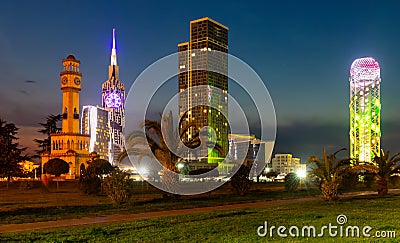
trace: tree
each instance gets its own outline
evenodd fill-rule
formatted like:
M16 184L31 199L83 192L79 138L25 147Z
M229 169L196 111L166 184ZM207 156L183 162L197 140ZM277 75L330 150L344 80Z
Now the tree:
M114 169L114 167L106 160L97 158L90 162L88 167L86 171L86 173L91 173L97 176L101 176L110 174Z
M19 148L19 143L14 141L19 139L16 136L18 129L13 123L8 123L0 118L0 176L7 177L7 188L12 176L17 176L21 174L22 170L20 164L20 162L29 158L28 156L22 154L27 148Z
M34 139L34 143L35 141L40 149L41 150L36 150L36 151L40 157L42 153L51 151L51 134L56 133L60 131L60 127L59 129L58 124L61 120L62 118L61 114L57 115L50 114L47 118L45 123L39 123L43 128L37 131L40 133L46 136L44 139Z
M232 177L230 181L232 188L237 195L243 196L247 194L250 190L250 188L252 184L252 182L249 177L250 175L250 169L249 167L244 165L240 165L239 169L237 171Z
M94 157L92 161L88 161L89 165L85 172L81 175L79 179L81 190L82 190L87 194L92 194L97 193L103 189L103 176L106 175L110 174L114 169L114 168L107 160L101 159L97 157Z
M330 201L335 201L339 199L338 194L338 190L342 177L346 174L351 163L352 159L346 158L338 160L336 157L337 153L347 149L341 149L331 154L327 155L324 147L322 153L322 157L320 160L317 156L312 156L309 158L308 163L314 164L317 166L312 169L311 173L319 178L320 182L320 188L322 192L322 196L323 200Z
M400 165L397 164L400 160L400 153L397 153L390 157L390 152L389 150L385 153L382 149L379 154L375 154L372 163L368 163L358 162L356 165L359 170L365 170L370 172L374 174L376 178L378 186L378 196L385 196L388 192L388 183L390 176L400 171Z
M69 172L69 164L65 161L63 159L57 158L52 158L54 159L50 159L45 165L44 163L44 172L47 174L51 174L57 176L55 177L60 177L61 174L64 174ZM57 180L57 191L59 188L59 180Z

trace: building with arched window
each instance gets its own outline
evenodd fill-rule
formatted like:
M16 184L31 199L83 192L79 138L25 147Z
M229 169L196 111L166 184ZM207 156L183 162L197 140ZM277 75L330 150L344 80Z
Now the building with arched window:
M58 133L51 134L51 150L42 154L42 168L50 159L57 158L63 159L69 164L70 168L67 174L61 175L66 179L74 179L80 176L81 166L87 167L87 162L90 158L89 149L89 135L81 134L80 131L80 111L79 94L81 90L81 81L82 75L79 68L81 62L72 55L69 55L67 58L62 60L63 69L60 73L62 96L62 130Z

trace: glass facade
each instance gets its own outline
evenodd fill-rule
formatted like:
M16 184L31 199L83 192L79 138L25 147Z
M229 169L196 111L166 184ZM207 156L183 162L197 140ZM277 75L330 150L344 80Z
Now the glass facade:
M207 163L212 163L221 162L228 152L228 122L226 116L228 112L228 79L227 75L228 71L228 56L220 53L228 53L228 28L225 26L209 18L203 18L190 22L190 42L182 43L178 45L179 57L179 72L178 76L179 88L179 113L181 124L181 128L190 123L194 125L187 130L183 140L190 140L199 133L201 128L207 126L209 127L207 134L208 141L218 144L222 151L208 151Z
M110 118L109 113L107 110L100 107L92 106L84 106L82 111L81 132L83 134L90 135L89 148L89 152L96 152L101 159L105 159L111 162L111 145L110 122Z

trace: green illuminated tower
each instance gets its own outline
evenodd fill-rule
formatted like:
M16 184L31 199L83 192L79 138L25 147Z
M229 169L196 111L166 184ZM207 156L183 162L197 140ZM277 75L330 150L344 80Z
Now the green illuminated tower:
M380 75L380 68L378 62L374 59L370 57L358 58L352 63L350 71L350 135L350 157L358 160L361 162L372 162L375 153L379 154L380 148L380 139L381 135L380 124L380 113L381 109L380 94L380 84L381 80Z

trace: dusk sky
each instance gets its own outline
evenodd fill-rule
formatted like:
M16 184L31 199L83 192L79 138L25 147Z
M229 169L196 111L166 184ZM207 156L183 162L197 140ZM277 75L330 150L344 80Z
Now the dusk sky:
M93 3L86 1L5 1L0 10L0 70L1 76L0 103L0 118L13 122L20 128L21 143L32 150L36 149L32 140L40 136L38 122L44 122L48 114L59 114L61 109L61 91L59 85L59 73L62 67L61 60L71 53L81 61L82 82L81 105L101 105L101 84L107 79L110 56L112 27L116 27L118 64L120 68L120 80L124 82L128 90L136 78L146 67L162 57L177 51L177 44L189 40L189 21L207 16L229 27L229 53L240 58L253 68L265 82L275 106L278 128L275 152L292 153L304 162L311 155L320 155L323 146L330 151L349 146L349 68L354 59L366 56L373 56L381 65L382 135L382 148L400 152L400 117L398 95L400 88L400 3L396 1L262 1L258 2L186 1L179 2L165 1L97 1Z

